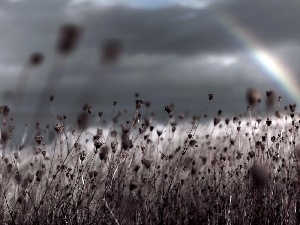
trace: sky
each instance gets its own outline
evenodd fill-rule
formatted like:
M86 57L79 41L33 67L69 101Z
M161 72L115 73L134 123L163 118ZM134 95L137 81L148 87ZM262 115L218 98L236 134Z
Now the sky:
M72 115L80 111L84 103L89 103L96 111L102 111L107 115L113 111L113 101L117 101L116 110L135 110L135 92L140 93L139 99L151 102L152 111L165 117L164 106L175 103L175 113L186 112L201 114L207 102L209 93L214 93L214 98L207 112L212 115L216 114L218 109L222 109L224 114L232 115L246 111L245 93L248 88L254 88L260 91L264 102L266 91L272 90L282 97L284 104L300 103L300 25L300 3L296 0L185 0L28 0L0 0L0 84L1 104L12 105L20 75L30 55L34 52L41 52L45 57L43 64L31 70L22 97L22 103L11 109L20 114L34 116L38 113L52 116L49 104L39 107L45 83L49 81L50 72L59 57L55 49L59 29L63 24L70 23L76 24L83 29L76 49L63 62L63 71L56 74L55 81L51 80L52 89L55 99L53 105L58 114ZM103 42L110 38L122 41L122 51L118 61L107 65L100 62L99 55Z

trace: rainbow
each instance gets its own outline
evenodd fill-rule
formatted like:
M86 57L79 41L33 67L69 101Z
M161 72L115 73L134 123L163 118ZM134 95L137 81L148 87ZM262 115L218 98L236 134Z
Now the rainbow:
M255 62L257 62L264 71L270 78L272 80L296 103L299 103L300 99L300 89L299 85L296 81L295 76L280 59L273 54L265 48L263 44L258 38L235 19L231 16L223 12L217 11L212 14L215 15L217 20L221 25L222 27L226 29L228 33L232 36L248 50L251 57Z

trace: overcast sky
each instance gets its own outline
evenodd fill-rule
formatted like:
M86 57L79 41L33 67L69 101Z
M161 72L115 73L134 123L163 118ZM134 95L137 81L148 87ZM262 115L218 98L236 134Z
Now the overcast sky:
M141 100L151 101L154 112L163 113L165 104L175 103L175 112L188 111L195 113L201 113L208 99L208 93L213 93L215 97L209 108L210 114L215 114L219 108L228 114L246 112L245 91L250 87L260 90L264 99L266 90L273 90L282 96L285 104L298 102L299 98L295 97L295 88L300 85L299 73L300 69L300 3L296 0L265 0L146 0L0 0L0 90L2 94L1 104L10 104L20 73L30 54L37 51L45 54L45 61L41 66L32 70L23 98L25 103L19 108L22 112L31 113L35 111L49 72L57 57L55 47L59 29L62 24L71 22L79 25L84 29L77 48L65 61L65 68L53 90L56 98L54 104L57 111L66 114L80 110L84 102L90 103L96 111L112 112L112 101L117 100L119 109L134 109L134 93L139 91ZM120 60L114 64L105 66L99 62L99 50L102 42L108 38L117 38L123 42L123 50ZM294 96L287 84L282 83L280 79L274 79L274 71L266 69L270 65L254 56L258 50L266 52L278 66L288 72L288 77L283 73L276 75L294 84ZM44 109L50 113L49 108Z

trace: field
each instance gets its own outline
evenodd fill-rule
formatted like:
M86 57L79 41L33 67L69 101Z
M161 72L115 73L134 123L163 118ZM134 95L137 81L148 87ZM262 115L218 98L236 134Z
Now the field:
M34 145L11 147L11 139L14 130L9 128L9 124L3 124L1 139L1 224L225 224L300 224L299 171L300 148L299 144L299 118L295 111L297 105L290 105L275 112L268 112L267 117L256 114L259 104L248 109L247 114L242 117L223 118L221 109L207 122L203 122L207 108L213 101L213 95L209 94L207 105L199 117L188 118L176 112L176 105L165 106L165 113L170 117L168 121L158 123L152 115L141 115L141 107L150 107L141 100L137 99L133 119L122 124L118 121L122 115L113 113L111 124L94 127L87 127L87 123L91 116L97 114L101 120L102 113L94 112L92 106L86 105L79 116L76 129L71 129L62 116L57 123L45 128L37 127ZM56 133L54 141L46 142L48 129L53 129ZM1 112L3 122L10 115L4 107ZM118 103L114 102L113 107Z

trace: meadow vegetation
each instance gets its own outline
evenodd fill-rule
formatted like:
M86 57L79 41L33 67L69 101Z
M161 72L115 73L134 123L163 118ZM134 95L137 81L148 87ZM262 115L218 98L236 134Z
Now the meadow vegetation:
M164 125L158 124L151 115L143 116L140 112L140 107L150 107L150 103L145 104L142 100L136 98L135 113L132 120L119 125L118 120L121 114L113 115L111 126L87 127L88 119L95 113L90 105L86 105L78 117L77 129L73 129L64 122L67 117L61 116L57 123L44 129L54 129L56 136L54 142L46 143L41 127L37 127L34 146L21 145L12 149L11 140L13 129L4 123L1 132L1 219L4 224L299 224L300 217L299 178L300 165L299 129L298 115L295 114L296 105L290 105L265 117L260 117L254 113L260 104L249 106L247 116L242 117L224 118L220 109L210 123L202 124L200 119L207 116L205 112L213 100L213 95L209 95L207 105L201 117L185 118L184 114L174 115L174 104L164 107L169 119ZM8 117L10 109L3 107L1 113L4 122ZM99 112L97 116L101 119L103 113ZM115 101L112 107L117 107Z

